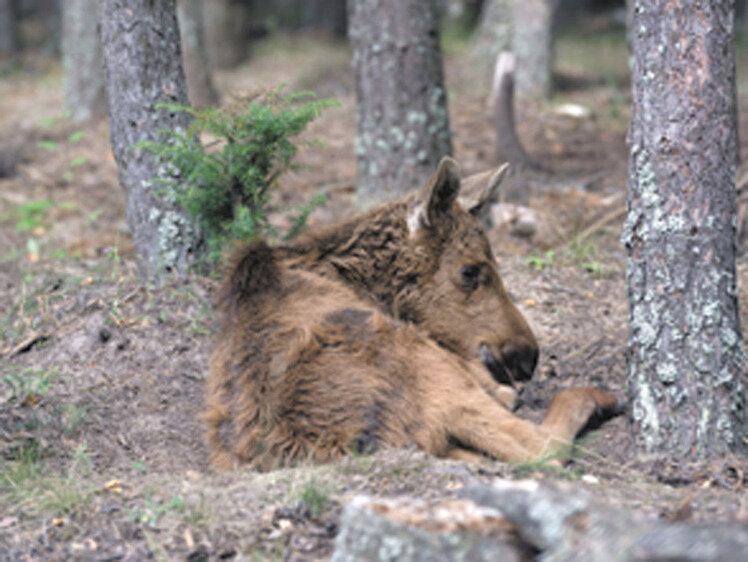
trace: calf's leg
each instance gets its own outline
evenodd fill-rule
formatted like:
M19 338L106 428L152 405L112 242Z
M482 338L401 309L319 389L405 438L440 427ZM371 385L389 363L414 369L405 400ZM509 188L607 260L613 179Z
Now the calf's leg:
M479 389L471 390L468 396L463 396L460 404L453 404L447 430L451 435L466 446L505 461L532 461L547 456L556 455L568 446L596 410L611 411L618 405L614 395L592 388L581 387L565 389L556 394L550 404L544 421L539 425L516 417ZM563 459L554 459L559 464L563 463Z

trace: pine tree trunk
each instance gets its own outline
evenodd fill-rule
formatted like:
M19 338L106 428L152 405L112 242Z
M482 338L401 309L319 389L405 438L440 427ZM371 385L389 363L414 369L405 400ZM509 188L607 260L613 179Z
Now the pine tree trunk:
M472 38L468 58L468 63L471 69L471 73L482 83L482 87L487 89L490 85L494 70L494 66L499 53L512 50L513 36L513 8L514 0L485 0L477 28Z
M180 40L174 0L100 0L101 32L106 73L107 93L112 147L118 165L119 179L127 194L127 216L142 278L159 281L162 272L186 272L199 246L198 236L192 221L183 210L156 192L162 188L158 177L168 173L149 153L132 148L140 141L158 139L158 132L165 129L184 130L189 126L189 117L184 113L156 107L159 103L166 102L186 105L188 102L180 48Z
M514 0L514 10L515 32L513 42L513 48L518 60L516 79L516 91L518 98L541 98L546 97L550 94L552 81L553 53L553 27L554 15L558 0Z
M16 0L0 0L0 60L14 56L18 52L19 48L17 22L17 7Z
M209 0L204 7L206 49L209 64L211 68L229 68L237 66L247 58L249 51L249 28L251 23L249 15L252 2L233 0Z
M680 0L636 1L633 23L634 68L633 107L629 137L630 148L628 214L623 237L628 254L627 275L629 298L628 386L632 407L634 444L641 450L677 458L709 458L745 447L745 407L742 339L738 313L735 262L735 224L736 116L733 32L733 2L726 0L696 3Z
M218 96L214 87L209 67L205 41L205 30L202 0L178 0L178 17L182 41L183 60L189 98L192 105L196 107L204 107L218 104Z
M106 104L103 63L98 27L98 21L96 5L97 0L66 0L62 5L62 57L64 73L65 106L73 121L77 122L106 116Z
M366 207L386 199L396 197L422 184L435 169L441 157L451 153L451 140L435 6L433 0L356 0L349 2L349 33L353 48L353 64L356 76L357 120L358 205Z

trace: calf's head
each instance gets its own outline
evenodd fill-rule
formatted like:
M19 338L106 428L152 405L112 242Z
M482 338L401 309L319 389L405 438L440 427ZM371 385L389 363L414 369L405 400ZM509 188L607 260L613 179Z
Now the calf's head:
M512 302L504 286L484 229L477 217L483 205L490 201L506 170L506 166L486 178L483 190L473 187L460 197L461 180L459 170L454 160L445 158L408 208L407 223L411 253L429 273L418 277L411 290L405 291L395 304L398 316L413 320L443 346L469 360L480 359L498 382L509 383L530 378L536 365L538 352L537 342L528 324Z

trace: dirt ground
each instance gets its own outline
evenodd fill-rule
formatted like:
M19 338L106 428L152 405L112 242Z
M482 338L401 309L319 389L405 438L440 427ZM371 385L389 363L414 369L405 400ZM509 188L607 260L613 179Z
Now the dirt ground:
M465 485L501 476L575 479L611 502L666 518L748 522L747 459L729 458L710 465L676 466L636 457L628 450L627 420L621 416L588 433L580 442L574 460L566 470L491 462L471 464L435 459L415 450L385 451L324 466L304 466L260 475L247 470L218 475L209 468L200 417L204 379L216 319L211 305L217 276L174 280L157 289L137 283L124 214L124 205L104 122L73 125L61 115L61 75L57 65L39 62L0 79L0 522L0 560L141 559L326 559L331 551L341 505L355 493L408 494L428 498L448 497ZM511 236L506 227L490 231L505 283L536 333L542 348L538 372L524 390L520 415L538 420L555 389L588 383L624 396L627 313L623 252L619 240L625 202L627 97L625 80L591 80L568 65L561 93L549 104L522 108L518 116L521 136L532 156L554 172L515 178L506 193L507 200L528 204L537 215L537 235L532 239ZM310 88L342 102L311 125L305 137L319 139L324 146L302 148L297 162L303 167L281 179L276 203L279 208L301 204L323 190L329 203L311 216L311 227L352 213L355 179L353 82L345 49L320 43L271 41L257 49L247 65L215 76L225 101L259 87L288 83L288 89ZM485 98L463 74L458 51L446 61L455 155L467 174L494 166L491 121ZM743 327L748 325L748 261L742 256L738 264ZM589 107L591 115L582 119L557 115L554 105L571 100ZM742 139L748 139L748 95L740 98ZM743 142L743 163L748 162L748 143Z

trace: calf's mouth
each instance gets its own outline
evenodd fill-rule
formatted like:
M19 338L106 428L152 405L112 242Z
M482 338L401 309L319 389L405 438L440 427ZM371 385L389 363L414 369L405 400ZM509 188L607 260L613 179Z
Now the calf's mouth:
M514 387L516 382L529 380L532 376L537 363L538 353L537 347L528 345L519 345L511 348L499 355L493 353L487 344L483 343L479 348L479 358L497 382Z

